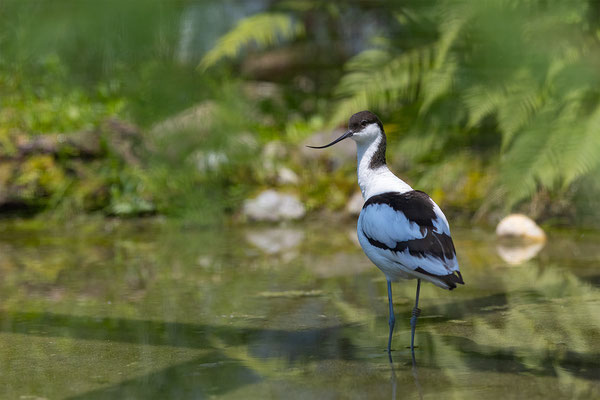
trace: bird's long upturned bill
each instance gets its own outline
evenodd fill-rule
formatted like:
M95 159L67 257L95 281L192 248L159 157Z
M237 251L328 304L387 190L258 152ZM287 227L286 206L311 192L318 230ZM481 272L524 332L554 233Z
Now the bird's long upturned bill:
M322 146L307 146L307 147L315 149L321 149L329 147L351 136L353 132L349 131L348 131L338 138L332 142L326 145Z

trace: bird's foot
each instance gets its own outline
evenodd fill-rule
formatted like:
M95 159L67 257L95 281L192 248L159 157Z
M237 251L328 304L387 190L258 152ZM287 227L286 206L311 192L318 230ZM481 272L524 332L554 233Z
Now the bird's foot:
M413 308L412 312L412 316L415 317L419 317L421 312L421 309L420 309L416 307L414 308Z

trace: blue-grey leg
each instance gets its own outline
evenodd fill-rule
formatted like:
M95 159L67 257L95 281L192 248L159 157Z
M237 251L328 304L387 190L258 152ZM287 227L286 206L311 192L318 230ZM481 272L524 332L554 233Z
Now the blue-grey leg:
M389 326L390 328L389 333L388 348L388 352L391 358L391 344L393 331L395 323L395 318L393 308L392 300L391 281L387 280L388 299L389 303Z
M418 307L419 296L420 288L420 279L417 279L417 283L416 298L415 306L412 311L412 316L410 320L411 330L411 346L410 346L413 358L413 362L414 360L414 341L416 325L418 316L420 315L420 311L421 311Z

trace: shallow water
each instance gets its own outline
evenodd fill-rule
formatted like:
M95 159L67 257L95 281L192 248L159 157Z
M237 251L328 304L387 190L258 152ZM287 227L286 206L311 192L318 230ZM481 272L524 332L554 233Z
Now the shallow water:
M298 225L279 228L209 229L176 227L160 221L96 221L59 228L39 227L32 223L6 222L0 223L0 398L23 399L222 398L454 398L458 399L555 398L600 398L600 235L587 233L554 233L537 257L514 266L500 258L494 236L485 230L454 229L453 233L466 286L450 292L425 284L420 295L422 313L417 329L416 369L406 346L409 342L409 321L416 281L393 284L397 321L392 366L385 351L388 329L386 289L382 274L372 266L354 242L353 223Z

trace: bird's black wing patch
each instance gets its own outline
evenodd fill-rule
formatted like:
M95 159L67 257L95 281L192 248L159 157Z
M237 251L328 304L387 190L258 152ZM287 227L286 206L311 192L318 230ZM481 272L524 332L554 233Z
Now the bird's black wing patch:
M459 271L456 276L451 269L451 265L456 263L456 252L451 236L443 232L437 231L434 221L439 225L439 220L434 207L434 203L428 195L420 191L410 191L405 193L387 192L371 197L365 202L363 209L376 204L385 204L397 212L401 212L410 222L416 223L423 237L405 240L398 240L392 248L388 245L369 236L363 229L363 233L372 246L395 253L408 251L409 255L415 259L410 262L416 267L415 271L438 278L443 281L451 288L455 288L457 283L464 284ZM422 264L419 260L428 257L437 259L447 274L439 274L427 271L417 265Z
M388 192L373 196L368 199L362 207L365 208L372 204L386 204L396 211L402 212L408 220L415 223L420 227L422 232L427 228L434 228L433 222L437 217L434 208L434 204L430 197L425 192L414 190L404 193L392 192Z
M370 237L363 231L370 244L376 247L386 250L390 250L394 252L402 252L408 249L410 255L416 257L424 257L431 256L437 258L442 262L446 259L452 259L455 255L455 248L451 237L443 233L440 234L435 232L431 229L428 228L424 238L396 242L396 246L391 248L385 244Z

